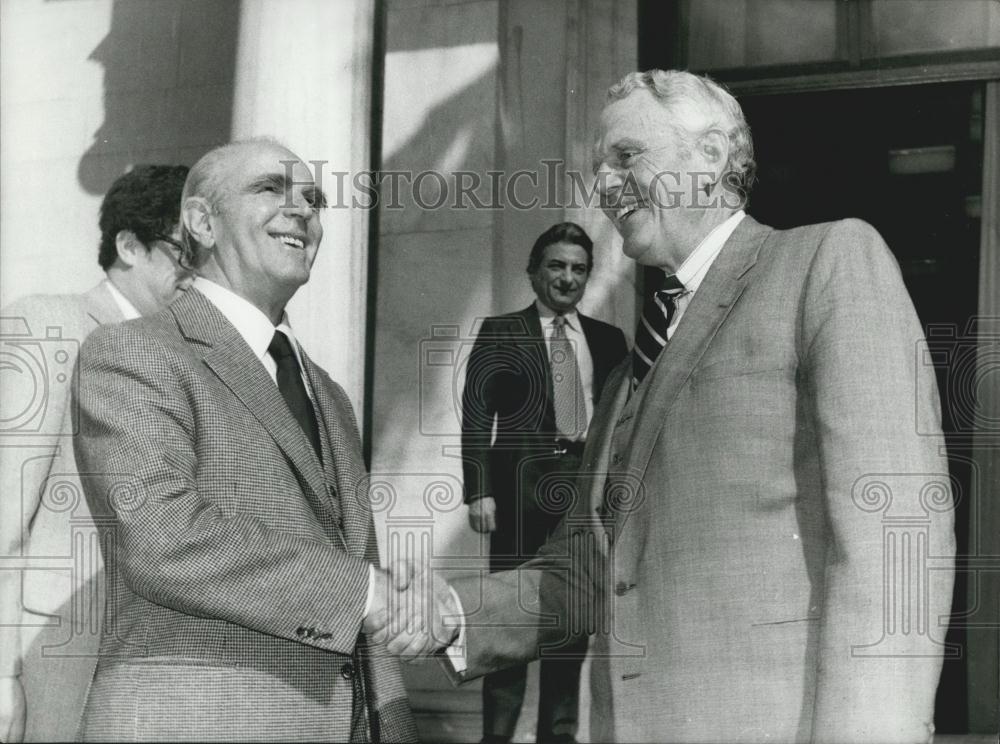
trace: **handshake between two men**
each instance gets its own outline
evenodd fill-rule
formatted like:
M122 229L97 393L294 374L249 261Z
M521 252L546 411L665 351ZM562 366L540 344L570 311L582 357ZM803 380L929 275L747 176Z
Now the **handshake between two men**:
M387 571L377 569L372 572L371 604L363 622L363 629L376 643L385 644L390 653L408 661L418 660L452 644L458 639L461 627L461 607L449 584L428 568L418 570L411 561L399 560L392 563Z

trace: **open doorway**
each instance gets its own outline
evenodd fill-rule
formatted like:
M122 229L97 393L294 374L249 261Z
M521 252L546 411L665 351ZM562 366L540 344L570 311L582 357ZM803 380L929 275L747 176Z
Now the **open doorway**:
M985 84L978 81L740 97L753 133L760 170L748 210L761 222L779 228L849 217L862 218L877 227L895 255L923 326L941 330L930 345L951 348L962 339L978 309ZM972 465L970 443L974 419L966 414L967 403L949 380L947 364L937 368L951 473L958 485L956 493L969 494ZM946 640L964 649L959 658L946 660L938 693L935 725L940 733L969 732L966 633L954 623ZM969 553L970 498L956 498L956 536L960 556ZM953 616L960 616L967 608L969 575L957 572Z

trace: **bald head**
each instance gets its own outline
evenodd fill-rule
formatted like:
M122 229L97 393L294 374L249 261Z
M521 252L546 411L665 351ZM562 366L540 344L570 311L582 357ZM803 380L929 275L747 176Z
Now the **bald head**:
M252 151L262 148L271 148L286 153L281 159L299 159L276 139L262 136L233 142L214 148L200 158L190 170L184 185L182 196L182 205L190 195L202 197L214 204L222 196L221 189L227 173L231 166Z

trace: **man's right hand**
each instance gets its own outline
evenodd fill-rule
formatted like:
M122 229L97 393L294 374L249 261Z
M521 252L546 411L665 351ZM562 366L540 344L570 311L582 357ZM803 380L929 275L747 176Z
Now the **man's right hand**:
M469 510L468 515L469 523L473 530L482 533L488 533L496 530L496 507L495 498L487 496L473 501L469 505Z
M0 742L22 742L24 737L26 714L26 703L23 688L19 677L0 677Z
M447 582L432 570L419 571L407 561L397 561L388 572L377 571L372 607L364 620L363 627L376 643L384 643L388 651L407 660L416 660L450 644L459 633L459 611Z

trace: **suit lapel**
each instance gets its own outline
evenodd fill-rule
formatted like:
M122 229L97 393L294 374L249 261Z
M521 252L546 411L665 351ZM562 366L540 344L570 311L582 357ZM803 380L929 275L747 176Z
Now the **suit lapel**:
M614 429L627 402L631 377L631 359L628 355L609 374L606 391L595 409L582 460L580 473L591 478L587 495L588 515L597 529L604 530L603 522L597 517L603 509L605 488L610 470L609 461Z
M540 431L550 431L555 429L554 393L552 375L537 305L533 303L520 313L524 321L531 353L535 358L532 369L542 369L545 379L545 409L543 417L540 423L541 427Z
M637 475L648 492L634 510L626 513L631 525L627 532L624 528L624 518L621 514L613 527L616 538L615 556L625 571L630 572L644 553L650 520L644 512L653 508L651 496L663 495L664 484L647 484L645 475L654 445L677 396L746 287L761 245L771 230L746 216L736 229L707 273L669 342L650 371L645 392L629 401L634 406L635 422L627 450L626 472Z
M371 512L367 476L360 453L351 451L355 436L344 424L352 420L351 412L346 410L331 393L327 378L300 347L307 377L314 395L320 425L325 432L329 450L324 451L324 466L337 490L337 495L324 492L324 497L338 500L346 546L349 553L364 559L368 537L368 525Z
M686 310L672 338L649 373L648 388L635 403L643 408L637 414L629 449L630 468L643 473L648 463L654 442L677 395L746 287L749 271L756 261L760 245L771 230L746 216L734 232L709 270Z
M602 337L604 329L594 320L578 312L582 330L584 334L590 353L593 365L593 394L595 406L600 400L601 395L606 380L613 367L608 364L607 346Z
M246 407L270 435L292 464L304 486L304 491L311 502L319 504L329 515L331 511L320 464L309 441L262 364L239 334L211 302L196 290L192 289L169 307L182 333L187 340L209 348L202 354L203 361Z

